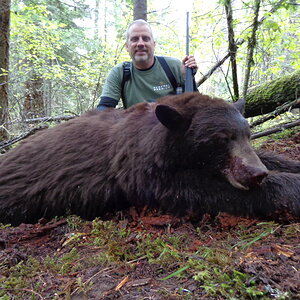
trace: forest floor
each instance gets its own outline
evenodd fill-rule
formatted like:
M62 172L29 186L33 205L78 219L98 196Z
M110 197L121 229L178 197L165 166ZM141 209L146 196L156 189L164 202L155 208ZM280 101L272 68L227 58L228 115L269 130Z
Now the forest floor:
M189 219L178 219L168 215L158 215L153 211L146 210L139 212L133 208L116 216L113 220L103 221L96 219L92 222L83 220L75 216L48 221L43 219L36 225L22 224L18 227L0 226L0 299L129 299L247 299L300 299L300 222L278 223L270 221L235 217L223 213L214 218L207 215L198 224L192 224ZM292 137L279 140L269 139L262 144L263 148L286 154L292 158L300 160L300 132Z

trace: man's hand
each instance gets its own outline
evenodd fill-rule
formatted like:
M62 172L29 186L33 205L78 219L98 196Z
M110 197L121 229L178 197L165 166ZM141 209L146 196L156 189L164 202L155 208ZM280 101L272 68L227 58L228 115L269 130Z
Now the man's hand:
M188 55L190 56L186 56L182 61L182 73L183 77L185 77L185 73L186 67L192 68L193 72L193 75L195 75L198 69L198 67L194 56L192 55Z
M198 68L195 58L193 55L188 55L190 56L186 56L182 61L183 66L185 67L189 67L193 69L197 70Z

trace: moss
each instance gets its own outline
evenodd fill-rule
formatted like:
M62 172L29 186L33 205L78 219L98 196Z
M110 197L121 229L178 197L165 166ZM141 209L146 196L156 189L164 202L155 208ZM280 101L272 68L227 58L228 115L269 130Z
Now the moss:
M298 70L293 73L276 79L272 81L267 82L255 88L249 92L247 96L246 113L246 117L254 116L259 114L271 112L273 110L278 106L286 102L290 101L295 100L300 93L300 70Z
M96 220L88 224L78 219L71 219L69 226L78 230L70 233L80 238L80 233L84 238L72 239L72 242L61 242L61 247L50 255L36 259L31 257L13 266L6 264L0 265L0 299L45 299L71 299L71 295L78 294L88 299L91 290L97 291L97 284L93 283L96 274L104 275L106 271L120 282L125 275L131 277L131 280L153 277L159 283L155 289L156 296L161 293L167 297L176 293L179 299L215 299L219 298L234 299L270 299L270 287L275 291L275 287L262 281L259 276L253 276L253 271L262 262L268 263L261 251L278 243L278 249L289 255L297 254L299 244L296 240L299 233L299 224L279 225L273 222L256 223L250 226L247 222L226 230L218 229L211 224L200 228L189 229L188 233L181 228L171 233L166 229L154 230L150 231L139 227L134 230L120 222ZM283 288L275 292L281 299L291 299L290 291ZM281 261L277 254L270 252L267 256L271 262L270 267ZM289 241L293 241L292 247L287 247ZM138 287L133 287L132 291L137 291ZM165 286L170 286L169 291ZM249 263L253 264L250 269Z

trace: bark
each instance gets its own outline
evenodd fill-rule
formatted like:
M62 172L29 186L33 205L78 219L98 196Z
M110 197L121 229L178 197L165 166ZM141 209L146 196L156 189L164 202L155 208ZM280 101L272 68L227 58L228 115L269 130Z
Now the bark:
M143 19L143 20L147 21L147 0L134 0L133 3L134 10L133 15L133 19L135 20L139 19Z
M0 140L8 138L8 132L6 128L6 125L8 117L8 80L9 58L9 46L10 24L10 12L11 0L1 0L0 5Z
M300 69L291 74L265 83L255 88L247 94L246 106L245 111L245 117L251 117L255 116L269 113L275 110L279 106L291 101L298 99L300 94ZM299 107L299 103L296 102L293 107Z
M42 78L38 76L32 76L34 77L26 81L25 86L26 84L26 92L24 104L24 112L26 117L40 117L45 115L44 95L43 88L43 82L44 82Z
M233 25L232 11L231 0L226 0L225 4L225 8L227 20L228 37L229 45L229 50L231 66L232 74L233 86L234 94L234 98L236 101L239 97L239 90L237 72L237 65L236 60L237 46L235 41Z
M257 40L256 37L256 33L259 25L258 18L260 7L260 0L255 0L254 16L252 30L251 36L248 41L246 65L245 75L243 89L243 98L247 99L246 98L249 82L251 71L252 66L255 64L253 58L254 54L254 50L256 47Z

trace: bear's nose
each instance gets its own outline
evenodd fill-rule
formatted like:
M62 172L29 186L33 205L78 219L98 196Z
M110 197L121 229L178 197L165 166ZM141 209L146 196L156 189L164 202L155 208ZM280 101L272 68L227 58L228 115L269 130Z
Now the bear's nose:
M253 168L252 172L248 175L250 175L247 181L248 181L248 185L249 187L261 184L263 180L267 175L268 177L268 172L269 171L258 168Z
M268 175L268 170L265 168L259 167L255 167L248 165L241 164L239 167L234 170L234 174L233 174L236 180L242 185L247 188L256 186L262 183L263 179Z

